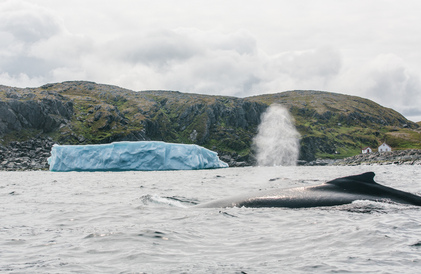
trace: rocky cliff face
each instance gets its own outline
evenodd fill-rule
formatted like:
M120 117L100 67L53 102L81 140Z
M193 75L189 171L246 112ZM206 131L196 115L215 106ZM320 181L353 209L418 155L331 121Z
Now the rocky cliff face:
M217 97L187 94L163 92L143 92L143 94L149 98L153 98L159 103L155 105L155 109L145 113L146 121L145 134L150 138L154 140L163 140L169 142L174 142L195 143L207 147L220 153L220 155L225 155L226 160L233 165L245 165L245 162L251 163L250 152L250 148L252 144L252 139L256 132L256 128L260 122L260 116L268 106L264 104L255 102L249 102L243 99L237 98ZM175 100L171 98L178 98Z
M62 125L68 124L73 114L73 103L56 94L52 96L48 95L42 98L37 98L37 96L29 91L25 91L14 88L8 88L4 93L5 95L0 103L0 136L3 136L13 131L18 132L26 129L31 130L38 130L47 133L51 132L57 129Z
M54 142L65 144L107 143L117 141L159 140L178 143L196 143L218 152L223 160L234 166L250 165L254 163L252 143L262 114L271 103L278 103L284 105L294 117L296 126L301 135L301 147L300 160L312 161L318 158L342 158L360 153L361 146L376 147L379 143L387 139L389 144L395 148L421 148L421 136L418 132L419 125L412 123L395 111L382 107L371 101L357 97L325 92L309 91L294 91L244 98L212 96L171 91L148 91L136 92L114 86L97 84L90 82L64 82L40 87L23 89L0 86L0 141L7 146L10 141L22 141L50 137Z

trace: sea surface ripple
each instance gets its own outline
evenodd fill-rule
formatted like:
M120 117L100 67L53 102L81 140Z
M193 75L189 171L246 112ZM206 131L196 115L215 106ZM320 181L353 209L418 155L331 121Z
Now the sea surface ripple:
M371 171L376 173L375 180L382 184L421 195L421 169L417 166L391 166L322 167L257 167L191 171L125 172L72 172L64 173L42 172L0 172L0 272L13 273L264 273L273 272L296 273L417 273L421 268L421 207L366 201L359 201L343 206L305 209L262 208L194 208L193 205L233 195L275 188L284 188L319 184L335 178Z

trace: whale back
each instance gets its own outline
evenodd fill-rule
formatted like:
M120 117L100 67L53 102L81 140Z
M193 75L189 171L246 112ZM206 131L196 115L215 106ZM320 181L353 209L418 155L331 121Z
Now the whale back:
M375 173L373 172L367 172L365 173L336 179L325 183L326 184L333 185L340 189L342 192L357 194L370 197L369 200L383 200L388 199L395 202L407 204L411 204L421 206L421 197L416 195L379 184L374 181Z
M374 181L375 173L373 172L367 172L362 174L349 176L338 178L328 182L326 182L330 184L341 185L342 183L346 183L351 181L354 182L359 182L368 184L379 185Z
M379 184L374 181L375 174L372 171L358 175L354 175L335 179L320 185L296 188L288 189L279 189L266 191L262 191L252 194L238 196L219 200L200 205L198 207L278 207L297 208L308 207L331 206L351 203L356 200L389 201L406 204L421 206L421 197L413 194L395 189Z
M322 185L330 185L334 186L339 189L335 191L341 191L349 193L353 193L366 194L372 195L372 194L376 195L378 191L378 188L384 187L374 181L375 173L373 172L366 172L366 173L339 178L329 181Z

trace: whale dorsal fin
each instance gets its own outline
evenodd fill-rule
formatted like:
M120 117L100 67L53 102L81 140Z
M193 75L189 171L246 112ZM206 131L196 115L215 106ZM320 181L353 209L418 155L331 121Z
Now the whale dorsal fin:
M359 182L371 184L378 184L374 181L375 173L373 172L368 172L358 175L349 176L340 178L327 182L325 183L329 184L340 185L345 184L349 184L351 180L352 181Z

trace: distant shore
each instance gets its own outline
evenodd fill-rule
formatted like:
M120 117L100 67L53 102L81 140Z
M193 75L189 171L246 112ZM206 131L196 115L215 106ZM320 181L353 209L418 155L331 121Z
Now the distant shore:
M0 171L14 171L37 170L49 170L47 159L50 155L51 148L55 142L50 138L46 138L44 139L39 139L22 142L12 142L7 146L0 146ZM345 166L368 165L389 165L393 164L398 165L421 165L421 149L411 149L409 150L399 150L390 152L361 154L355 156L337 160L327 159L319 159L311 162L299 161L299 165L306 166Z
M375 164L386 165L390 164L403 165L421 165L421 149L412 149L410 150L400 150L388 152L378 152L363 154L361 154L343 159L334 161L332 165L342 166L357 165L371 165Z
M310 162L299 162L299 165L310 166L345 166L368 165L389 165L393 164L398 165L421 165L421 150L417 149L412 149L408 150L400 150L388 152L376 152L356 155L351 157L336 160L330 159L318 159L314 161Z

